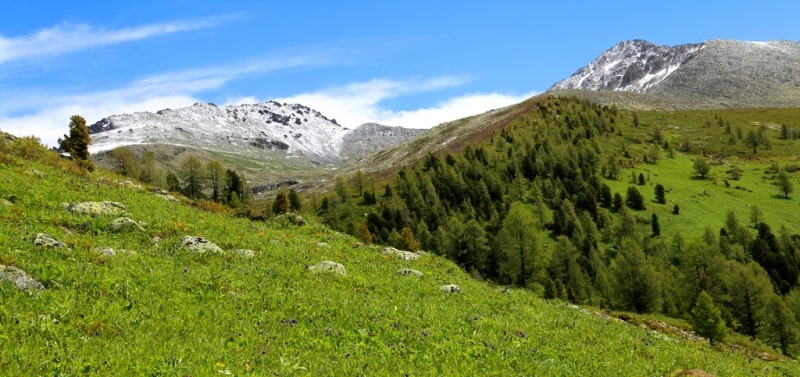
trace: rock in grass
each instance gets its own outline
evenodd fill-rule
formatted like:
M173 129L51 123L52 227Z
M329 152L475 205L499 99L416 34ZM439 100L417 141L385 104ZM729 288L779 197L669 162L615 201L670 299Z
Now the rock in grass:
M196 236L184 236L180 244L180 248L186 250L199 254L211 253L214 254L223 254L224 252L220 247L213 243L202 237Z
M315 265L308 267L309 270L315 272L327 272L336 274L346 276L346 272L345 268L342 264L335 262L326 260L319 263Z
M135 230L146 231L143 227L144 223L136 221L127 217L121 217L115 219L110 222L109 226L111 230L115 232L119 232L131 230Z
M419 254L409 251L400 250L393 247L386 247L382 250L382 254L387 255L392 255L397 257L403 260L415 260L419 258Z
M0 281L5 281L13 283L18 288L25 291L40 290L44 290L45 288L42 284L30 276L24 271L15 267L11 266L0 265Z
M420 271L408 268L404 268L397 271L396 270L396 275L401 276L411 276L419 278L421 278L425 275Z
M67 246L62 242L47 234L43 233L37 233L34 238L33 243L34 245L39 246L50 248L67 248Z
M77 214L100 215L121 215L125 214L125 206L121 203L110 201L104 201L100 202L82 202L62 203L62 207L71 212Z
M105 257L113 257L117 255L116 251L113 248L105 246L107 247L97 247L93 249L94 253Z
M14 205L15 204L6 199L0 199L0 206L4 206L9 207Z
M443 292L448 293L461 293L461 287L455 284L447 284L449 285L444 285L440 286L440 290Z
M233 249L228 252L230 253L237 256L247 259L251 259L255 257L255 251L247 249Z

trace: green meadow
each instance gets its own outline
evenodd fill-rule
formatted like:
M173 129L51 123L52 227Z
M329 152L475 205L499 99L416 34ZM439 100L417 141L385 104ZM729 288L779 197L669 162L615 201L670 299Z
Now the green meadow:
M526 289L508 289L474 278L443 257L424 253L415 261L382 254L380 246L367 245L309 219L303 226L280 220L258 222L234 216L228 210L207 202L169 201L145 187L136 187L105 171L83 174L69 163L23 139L4 142L0 158L0 264L21 269L42 284L43 289L22 290L9 281L0 281L0 371L8 376L67 376L92 375L181 376L251 375L408 376L488 375L505 376L675 376L695 368L720 376L783 376L800 374L797 363L783 358L768 362L749 350L658 332L574 307L558 300L546 301ZM753 185L754 192L729 191L706 181L691 180L686 171L689 157L659 162L658 177L671 186L685 182L696 188L679 195L677 187L666 194L669 201L698 201L684 208L678 218L702 223L704 199L740 198L741 202L763 196L764 203L774 199ZM109 200L124 205L126 215L143 227L113 232L109 224L117 215L71 213L62 203ZM196 254L178 246L186 235L203 237L226 252ZM311 271L307 268L327 259L344 265L347 275ZM62 249L33 245L38 233L45 233L64 243ZM418 269L424 276L398 276L398 269ZM459 284L461 293L444 293L440 285ZM748 171L741 180L745 184L760 177ZM252 258L236 252L236 248L253 250ZM114 256L98 251L104 246L115 250Z

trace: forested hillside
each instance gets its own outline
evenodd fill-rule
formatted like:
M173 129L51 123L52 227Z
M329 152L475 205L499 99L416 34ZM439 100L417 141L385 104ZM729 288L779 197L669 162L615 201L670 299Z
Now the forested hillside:
M800 315L800 288L798 284L800 237L797 233L796 201L791 198L797 161L792 157L797 133L792 124L772 122L784 115L790 122L796 110L755 111L743 116L734 112L634 113L573 98L539 97L532 111L512 119L487 140L466 147L459 153L430 154L400 172L389 182L375 182L361 174L337 179L335 192L323 199L318 211L328 224L372 243L385 243L409 250L426 250L446 256L478 278L529 288L548 298L558 298L580 304L641 313L661 313L691 321L702 292L706 292L728 328L791 353L797 343L796 316Z

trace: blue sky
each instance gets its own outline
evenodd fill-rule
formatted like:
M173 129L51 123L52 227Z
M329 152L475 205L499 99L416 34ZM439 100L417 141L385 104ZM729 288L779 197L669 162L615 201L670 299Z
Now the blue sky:
M622 40L645 39L660 45L694 43L717 38L759 41L782 39L800 41L800 3L792 1L619 1L615 2L551 1L547 2L521 1L174 1L15 1L2 5L0 23L0 129L20 136L35 135L51 147L67 129L70 115L81 114L90 124L107 115L187 106L199 101L225 105L275 100L305 104L351 128L368 121L421 128L511 104L544 91Z

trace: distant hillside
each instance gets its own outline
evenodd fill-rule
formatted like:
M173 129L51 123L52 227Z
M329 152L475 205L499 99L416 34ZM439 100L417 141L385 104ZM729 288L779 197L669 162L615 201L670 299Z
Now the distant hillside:
M254 187L276 187L287 182L312 182L321 179L346 160L358 159L406 140L422 132L422 130L367 124L351 130L338 124L335 119L330 119L315 110L299 104L289 104L270 101L263 103L221 107L211 104L197 103L192 106L178 109L165 109L155 113L147 112L112 115L89 126L92 139L90 149L97 164L113 170L117 164L107 153L117 147L127 147L139 155L148 150L156 155L159 166L165 171L174 171L185 156L192 155L204 161L218 160L227 168L235 169L244 172Z
M567 78L553 85L549 90L579 89L597 91L635 92L671 98L682 108L759 107L791 107L800 106L800 43L788 41L752 42L725 40L711 40L703 43L672 46L658 46L644 40L633 40L619 43L603 53L596 59Z
M414 137L426 131L425 129L411 129L400 127L393 127L382 125L375 123L366 123L347 133L343 138L340 156L345 159L358 159L363 158L371 154L401 143Z

